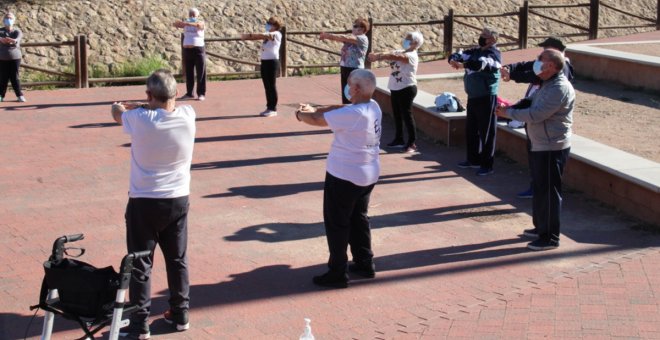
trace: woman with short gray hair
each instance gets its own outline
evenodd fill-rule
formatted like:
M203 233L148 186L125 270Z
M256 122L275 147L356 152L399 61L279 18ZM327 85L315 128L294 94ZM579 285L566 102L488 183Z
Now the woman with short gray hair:
M22 55L20 48L20 42L22 38L22 32L18 29L14 27L15 19L15 15L10 12L6 12L3 18L3 27L0 28L0 102L4 101L7 89L8 82L11 82L15 94L19 102L25 102L26 100L22 92L19 77L19 71Z
M424 44L424 39L421 32L416 31L414 32L408 32L405 36L402 45L403 49L399 49L389 53L373 53L369 54L369 60L373 62L384 60L390 61L391 72L388 87L390 89L392 109L395 123L395 139L386 147L395 148L401 148L403 153L412 153L417 152L416 139L416 128L412 110L413 101L417 93L417 85L416 74L419 60L417 50ZM403 123L405 123L408 134L408 140L404 144L403 133Z

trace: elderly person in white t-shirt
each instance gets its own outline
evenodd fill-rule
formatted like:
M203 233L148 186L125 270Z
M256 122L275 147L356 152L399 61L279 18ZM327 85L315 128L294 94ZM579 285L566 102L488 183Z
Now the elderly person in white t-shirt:
M313 282L317 285L335 288L346 288L348 284L347 270L362 277L371 278L375 277L368 210L370 195L378 179L380 170L379 153L382 114L378 103L371 99L376 87L376 78L370 70L358 69L352 72L348 79L348 97L352 104L314 107L303 103L296 112L296 118L305 123L316 126L328 126L334 132L334 137L327 160L327 169L325 177L323 208L324 222L329 250L328 273L313 277ZM353 263L348 265L347 248L350 244Z
M276 87L276 80L280 66L279 59L279 51L282 39L282 35L280 31L283 26L282 20L276 16L272 16L266 21L264 33L258 33L242 34L240 39L249 40L262 40L261 59L261 65L260 70L262 81L264 85L267 103L266 110L259 114L263 117L273 117L277 115L278 94Z
M200 13L198 9L193 7L188 10L188 17L185 21L177 20L174 24L175 27L184 29L183 47L184 67L186 75L186 94L180 99L193 99L193 92L196 77L197 82L197 99L202 102L205 98L206 90L206 71L205 62L206 58L204 38L205 26L204 22L200 18Z
M390 61L391 72L389 80L388 87L391 93L391 101L395 126L395 137L393 141L386 145L391 148L401 148L404 153L412 153L417 152L416 139L416 130L414 118L412 114L412 109L413 101L417 93L417 86L416 74L419 60L417 50L423 45L424 39L421 32L415 31L406 34L402 44L403 49L396 50L388 53L370 53L368 57L371 62L385 60ZM403 123L405 123L408 134L408 140L404 144L403 131Z

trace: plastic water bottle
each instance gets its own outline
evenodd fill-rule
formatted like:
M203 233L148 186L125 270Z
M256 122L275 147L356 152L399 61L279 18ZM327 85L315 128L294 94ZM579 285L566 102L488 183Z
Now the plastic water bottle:
M305 326L304 331L299 338L299 340L313 340L315 339L312 333L311 326L310 327L311 319L307 318L304 319L305 323Z

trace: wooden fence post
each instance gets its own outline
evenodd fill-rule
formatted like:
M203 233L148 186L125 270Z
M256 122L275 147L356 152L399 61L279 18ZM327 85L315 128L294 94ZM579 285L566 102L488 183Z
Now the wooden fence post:
M88 49L86 35L80 35L79 41L80 47L80 74L81 86L84 88L89 88L89 81L88 62L87 57L88 59Z
M75 77L74 82L75 80L75 88L80 88L82 87L81 76L81 63L80 52L81 48L80 43L80 36L76 35L75 37L74 35L74 66L75 72L74 70Z
M374 28L373 19L370 15L368 19L369 25L369 30L366 34L366 35L368 39L368 47L367 52L365 58L365 68L367 69L371 69L372 64L370 60L369 62L368 56L370 52L371 53L373 49L373 32Z
M444 51L448 57L453 51L453 18L454 16L453 9L449 9L448 14L444 16L443 39Z
M184 50L183 43L184 39L184 35L182 32L180 36L181 44L180 43L181 51L181 65L180 74L181 76L184 80L185 82L185 74L186 76L185 67L185 63L186 63Z
M287 58L288 60L287 53L287 36L286 27L281 27L281 31L280 29L282 35L280 49L279 51L280 55L280 76L283 77L287 77Z
M528 29L529 7L529 1L524 1L523 5L520 9L519 18L519 30L518 34L519 44L519 49L526 49L528 42Z
M657 6L656 23L656 30L660 30L660 0L658 0L657 2Z
M599 0L590 0L590 8L589 31L589 40L593 40L598 38L598 32L599 10Z

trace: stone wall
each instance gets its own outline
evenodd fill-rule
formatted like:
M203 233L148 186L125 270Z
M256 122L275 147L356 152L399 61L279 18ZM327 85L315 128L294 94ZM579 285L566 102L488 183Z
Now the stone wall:
M206 37L230 37L245 32L259 32L270 15L275 14L284 18L288 30L328 30L347 29L355 17L371 17L377 22L423 21L442 18L452 7L457 14L498 13L517 11L522 4L522 0L442 1L420 0L342 0L236 0L228 1L206 0L189 0L167 1L144 0L3 0L4 5L17 14L17 27L24 31L24 42L66 41L79 34L87 35L89 44L89 63L110 70L115 64L150 55L160 55L177 71L180 65L180 31L172 27L173 20L185 18L188 8L194 5L199 8L207 25ZM375 50L391 49L400 46L404 31L420 29L427 40L422 50L442 50L442 27L408 26L398 28L378 27L374 30ZM41 48L24 48L24 63L60 69L72 65L72 48ZM256 62L259 55L259 42L242 42L210 43L207 47L210 51ZM321 63L338 61L338 57L291 44L289 63ZM539 17L530 19L530 35L578 33L576 29L560 25ZM567 22L588 26L588 8L542 10ZM485 24L496 27L505 34L517 36L517 19L488 18L481 22L475 19L461 19L480 27ZM627 9L639 15L655 17L657 2L653 0L632 0L626 3ZM254 67L209 58L210 72L237 71L249 71ZM639 22L612 11L601 9L600 25L627 24ZM456 24L455 44L470 44L476 42L478 31ZM297 38L339 51L340 46L337 42L321 42L314 36ZM639 31L630 29L602 32L600 36L618 35ZM551 3L575 3L576 1L556 0ZM530 4L546 4L546 1L534 0Z

